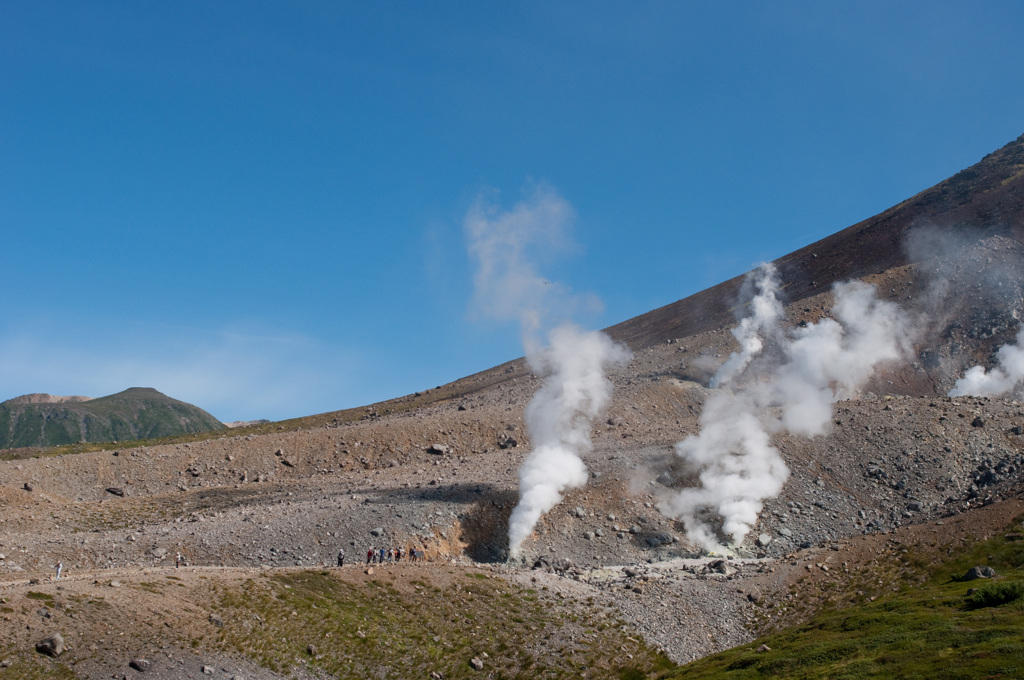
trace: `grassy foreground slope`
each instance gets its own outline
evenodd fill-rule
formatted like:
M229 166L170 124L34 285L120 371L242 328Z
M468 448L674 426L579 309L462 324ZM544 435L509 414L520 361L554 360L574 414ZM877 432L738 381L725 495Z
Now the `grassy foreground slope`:
M488 678L645 678L674 664L632 635L612 609L566 601L541 591L522 588L480 572L449 572L439 579L436 569L416 579L372 578L361 583L340 579L328 572L304 571L251 580L221 595L219 614L225 623L217 638L225 651L240 653L275 671L284 672L298 663L337 678L395 677L428 677L431 671L447 679L481 677L472 662L477 659Z
M542 586L524 587L491 570L440 565L379 566L370 575L362 565L337 569L150 569L117 572L121 588L87 573L57 582L10 584L0 599L0 658L10 665L2 670L3 678L94 677L95 668L124 669L131 658L146 657L157 663L188 650L201 657L244 659L281 677L367 678L372 677L517 678L605 678L621 680L693 678L888 678L1024 678L1024 514L990 540L974 543L942 564L908 546L903 561L929 573L925 580L907 575L899 592L850 606L825 609L802 624L778 630L753 642L679 667L642 640L607 602L558 594ZM42 630L57 627L74 647L56 661L33 652ZM988 564L999 574L994 579L960 580L968 568ZM837 601L851 602L862 582L838 585ZM152 678L183 677L156 673Z
M268 671L258 677L347 678L446 678L645 678L675 666L649 645L607 606L560 596L543 586L529 589L480 570L433 565L378 566L369 576L362 567L324 570L293 569L277 570L158 569L117 575L121 582L86 577L8 589L0 601L0 678L35 678L136 677L128 661L142 657L154 663L146 678L199 677L169 659L193 656L218 668L233 667L232 658ZM43 636L42 630L59 629L72 649L55 660L36 653L31 646Z
M663 674L658 678L725 678L736 679L793 678L849 680L864 678L885 678L971 680L982 678L1024 678L1024 516L1016 518L1013 529L1001 536L980 543L934 570L925 583L906 586L897 594L853 607L821 612L808 623L776 632L743 646L722 652ZM993 566L998 577L964 582L959 579L972 567L980 565ZM764 643L770 651L755 651Z

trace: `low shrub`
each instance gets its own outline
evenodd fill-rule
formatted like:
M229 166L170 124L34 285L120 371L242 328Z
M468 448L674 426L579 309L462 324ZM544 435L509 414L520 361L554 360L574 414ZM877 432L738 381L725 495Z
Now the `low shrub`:
M966 608L974 609L1000 606L1024 598L1024 581L1014 581L1012 582L990 583L978 588L971 594L965 597Z

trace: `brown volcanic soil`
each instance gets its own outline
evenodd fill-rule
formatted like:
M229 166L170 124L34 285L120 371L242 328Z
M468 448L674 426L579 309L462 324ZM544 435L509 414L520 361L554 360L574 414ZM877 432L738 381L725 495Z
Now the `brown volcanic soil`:
M783 611L808 612L820 600L816 590L792 604L787 586L807 575L805 564L886 560L880 547L903 532L927 537L938 522L961 517L979 534L1006 521L1006 512L993 519L988 509L964 511L1001 497L1020 498L1021 438L1012 428L1024 423L1024 407L1016 401L870 395L837 404L834 432L815 439L778 437L776 442L793 471L782 496L769 502L760 522L731 564L740 570L727 576L707 567L714 560L687 542L682 526L657 512L673 443L695 429L707 389L686 379L686 355L726 356L725 332L639 351L630 367L617 373L614 403L595 431L595 450L586 457L593 479L544 518L526 547L527 563L519 567L502 563L507 517L516 500L516 470L528 450L520 415L538 382L531 378L510 379L497 389L403 413L331 427L0 463L0 552L5 553L3 597L22 603L32 578L47 579L59 559L72 579L64 588L100 588L106 602L131 619L134 642L87 658L97 677L121 671L132 655L159 650L168 669L212 663L243 676L262 677L246 662L195 651L160 627L169 622L178 635L208 625L203 586L208 581L231 583L260 568L324 567L343 546L350 560L360 560L370 545L423 545L430 560L418 573L489 562L513 583L543 585L581 603L592 597L615 608L642 636L680 662L747 641ZM88 616L80 629L61 618L41 619L33 608L20 607L0 643L22 649L43 630L63 629L76 641L72 655L109 643L112 633ZM179 551L200 570L181 570L184 587L142 603L137 592L156 569L170 570ZM556 573L528 569L538 555L561 569ZM974 480L1003 461L1001 472L981 486ZM498 439L507 433L520 441L516 448L499 449ZM764 550L752 544L760 532L773 539ZM435 442L451 449L446 454L428 452ZM112 579L131 586L109 588ZM761 591L758 603L746 596Z
M682 526L658 513L658 501L680 484L672 457L674 443L697 430L709 376L737 346L728 329L742 310L737 279L610 329L636 351L631 365L613 372L614 400L594 428L594 450L585 456L592 480L541 520L521 563L505 563L507 519L517 499L517 470L529 448L521 413L540 383L519 360L426 392L356 410L255 427L211 439L0 461L0 595L13 605L0 632L0 649L21 652L46 630L66 630L86 678L125 672L131 654L163 653L161 677L196 674L197 664L213 664L223 676L275 677L245 660L216 657L201 645L193 651L186 641L209 624L207 586L236 582L254 571L331 566L340 546L356 561L372 546L421 546L429 560L415 572L437 578L482 564L515 584L542 585L574 602L599 601L614 607L641 635L681 662L750 640L760 629L805 616L828 598L822 579L861 584L862 598L883 592L902 577L898 548L908 544L936 559L969 538L998 530L1022 509L1024 405L1012 399L947 398L943 396L967 366L990 362L993 348L1013 338L1024 309L1024 246L1021 242L1024 137L958 175L879 216L781 259L788 325L811 323L831 314L830 282L855 273L877 286L880 296L898 302L918 321L917 358L906 366L888 367L858 397L836 404L831 432L815 439L777 434L773 440L792 471L781 496L768 502L757 527L723 565L688 542ZM44 587L56 594L105 600L117 614L43 615L25 604L27 592ZM934 248L928 257L907 257L900 246L909 228L926 223L952 226L959 251ZM181 586L159 594L145 589L155 574L180 578ZM47 582L57 561L64 561L68 582ZM173 572L174 557L180 551L190 567Z

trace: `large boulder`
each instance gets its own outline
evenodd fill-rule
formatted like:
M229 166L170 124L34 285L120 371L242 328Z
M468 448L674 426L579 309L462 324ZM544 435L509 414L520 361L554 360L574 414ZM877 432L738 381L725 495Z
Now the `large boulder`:
M982 565L970 568L961 579L963 581L970 581L983 578L992 578L996 576L996 571L991 567Z
M53 657L57 657L65 651L65 643L63 638L59 633L55 633L35 643L35 648L38 653Z

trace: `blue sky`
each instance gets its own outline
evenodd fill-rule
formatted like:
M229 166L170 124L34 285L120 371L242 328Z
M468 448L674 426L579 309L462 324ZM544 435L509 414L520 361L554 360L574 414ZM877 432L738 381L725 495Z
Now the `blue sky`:
M473 267L463 230L467 213L482 194L508 211L543 184L574 210L570 248L539 266L546 278L604 303L576 320L590 327L608 326L703 289L875 214L969 165L1024 132L1023 2L515 2L96 2L8 2L0 5L0 229L7 294L0 298L0 400L29 392L98 396L145 385L205 408L222 420L294 417L359 405L438 385L522 355L516 327L472 313Z

